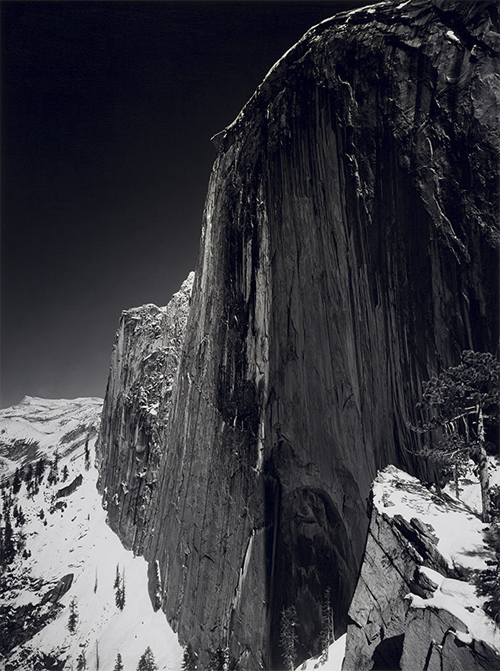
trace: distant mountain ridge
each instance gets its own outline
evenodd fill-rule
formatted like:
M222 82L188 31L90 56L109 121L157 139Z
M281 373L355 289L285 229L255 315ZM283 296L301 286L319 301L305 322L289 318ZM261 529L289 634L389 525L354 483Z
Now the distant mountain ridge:
M0 476L11 476L13 471L24 463L43 456L52 456L56 449L62 457L83 444L87 438L95 436L100 423L103 400L99 398L85 397L73 399L48 399L26 396L19 404L0 410Z

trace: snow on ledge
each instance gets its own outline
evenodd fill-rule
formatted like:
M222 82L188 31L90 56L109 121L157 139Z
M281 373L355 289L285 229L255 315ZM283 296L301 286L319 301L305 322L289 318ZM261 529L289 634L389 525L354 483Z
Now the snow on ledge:
M471 643L473 639L484 641L500 653L500 630L482 609L483 599L476 594L474 585L467 582L444 577L439 573L429 568L419 567L420 572L426 575L437 587L431 598L424 599L416 595L409 595L413 608L425 608L432 607L448 611L461 620L466 626L467 632L455 631L455 636L465 643Z
M450 497L446 499L440 497L428 489L417 479L392 465L378 472L372 488L374 505L380 513L384 513L391 518L398 514L409 521L413 518L419 519L437 538L437 549L448 562L450 566L457 565L471 569L485 569L485 556L489 551L484 545L484 537L483 532L486 526L469 508L458 500Z
M372 488L374 508L392 518L399 514L407 521L417 518L436 539L436 547L451 567L458 566L474 570L481 570L487 567L486 560L493 557L493 552L484 543L484 530L488 525L482 523L478 516L463 502L450 496L440 497L425 487L420 481L391 465L378 473ZM462 642L470 642L474 639L484 641L500 654L500 630L482 608L485 599L476 595L475 586L469 582L448 578L429 568L419 567L420 572L426 575L436 586L433 596L426 599L413 594L407 596L414 608L427 608L432 607L445 610L453 614L464 623L466 631L454 633Z

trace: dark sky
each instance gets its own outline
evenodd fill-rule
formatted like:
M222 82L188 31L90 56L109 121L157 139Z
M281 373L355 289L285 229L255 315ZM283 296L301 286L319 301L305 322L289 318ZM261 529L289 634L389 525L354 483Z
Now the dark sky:
M370 3L354 1L341 2L293 1L67 2L1 2L2 211L1 244L1 408L17 403L26 395L59 398L104 395L112 346L121 311L150 301L164 306L196 264L204 200L215 153L209 139L232 121L274 62L313 25L339 11Z

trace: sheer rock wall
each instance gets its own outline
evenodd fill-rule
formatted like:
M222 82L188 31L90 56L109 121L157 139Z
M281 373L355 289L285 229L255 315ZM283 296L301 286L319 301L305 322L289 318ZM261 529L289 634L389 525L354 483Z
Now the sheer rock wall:
M299 660L319 651L322 596L330 586L337 634L345 630L368 529L366 501L377 469L392 462L421 476L430 475L409 454L417 439L407 428L423 380L457 360L462 349L495 351L497 340L498 233L496 228L498 139L497 121L499 29L497 4L409 0L402 3L385 3L338 15L311 29L274 67L232 125L213 138L218 150L206 202L200 255L180 365L150 519L138 546L159 573L163 609L184 643L190 642L204 665L208 648L226 644L243 669L278 668L282 662L278 640L281 609L294 603L298 611ZM134 527L117 521L122 533L133 543ZM131 469L110 461L103 468L123 468L129 481Z
M142 553L144 535L148 535L152 509L153 495L157 482L162 450L165 444L164 438L185 330L194 276L192 272L165 308L150 304L127 310L122 313L113 349L109 376L96 452L100 473L98 487L103 494L111 528L119 535L125 547Z

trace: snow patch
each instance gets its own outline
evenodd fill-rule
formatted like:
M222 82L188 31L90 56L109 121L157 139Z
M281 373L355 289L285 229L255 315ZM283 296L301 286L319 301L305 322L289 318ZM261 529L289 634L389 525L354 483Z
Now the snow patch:
M448 501L438 497L415 478L393 466L389 466L378 474L373 485L373 499L376 509L392 518L398 514L408 520L415 517L425 524L432 528L432 532L438 537L437 549L448 562L450 567L456 564L471 569L485 569L484 558L488 552L484 545L484 530L487 525L483 524L476 514L459 500L449 497Z
M328 659L324 664L320 664L319 657L311 658L298 667L297 667L296 671L313 671L318 668L321 671L341 671L345 654L346 638L346 634L344 634L331 644L328 651Z
M500 652L500 630L482 609L483 599L476 594L474 585L457 579L446 578L434 570L424 567L420 567L420 572L424 574L438 586L431 598L425 599L415 595L410 595L412 606L416 608L425 608L432 607L445 610L453 614L465 624L467 631L463 632L456 632L457 637L464 642L470 643L472 639L486 641L498 652Z

